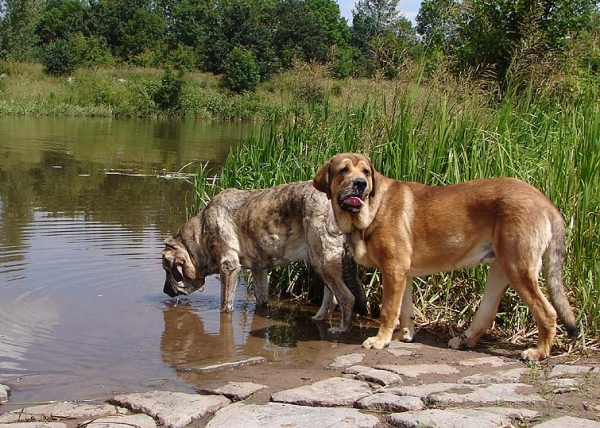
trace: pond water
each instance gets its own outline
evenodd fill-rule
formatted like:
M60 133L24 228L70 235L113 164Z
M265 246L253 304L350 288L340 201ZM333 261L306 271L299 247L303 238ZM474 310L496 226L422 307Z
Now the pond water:
M319 337L319 330L308 318L313 314L273 304L265 314L255 313L253 299L248 297L246 287L239 286L234 314L220 315L220 285L217 278L209 278L204 291L176 301L162 293L164 278L160 257L164 237L178 230L193 199L192 183L168 175L189 164L182 172L194 173L200 164L208 162L217 172L228 154L254 127L248 124L187 121L159 121L26 117L0 117L0 382L12 387L11 402L0 407L0 414L18 405L57 400L107 397L114 393L149 390L166 386L171 390L192 390L203 379L185 374L188 367L236 360L246 356L265 356L272 362L289 363L299 356L294 353L296 340Z

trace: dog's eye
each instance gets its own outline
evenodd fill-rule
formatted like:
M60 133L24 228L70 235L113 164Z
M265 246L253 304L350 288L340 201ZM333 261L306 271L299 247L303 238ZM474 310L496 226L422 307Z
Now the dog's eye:
M345 166L339 170L339 174L341 175L345 175L347 172L348 174L349 168L346 166Z
M363 172L365 176L369 176L370 174L370 170L366 168L362 170L364 171Z

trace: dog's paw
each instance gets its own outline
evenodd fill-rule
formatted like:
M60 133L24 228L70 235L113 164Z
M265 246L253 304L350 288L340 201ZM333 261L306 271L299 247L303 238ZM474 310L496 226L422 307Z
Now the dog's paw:
M524 361L535 361L535 362L544 360L544 359L548 358L548 353L538 350L540 349L531 348L526 350L521 353L520 358Z
M457 350L462 348L463 346L462 340L460 336L458 336L453 338L448 342L448 346L449 348Z
M412 343L414 340L414 332L407 328L403 328L402 330L401 341L407 343Z
M328 318L327 315L328 314L322 314L318 313L311 317L312 322L313 321L324 321Z
M382 339L377 336L375 336L367 339L363 342L362 347L368 349L382 349L388 346L389 342L389 340Z

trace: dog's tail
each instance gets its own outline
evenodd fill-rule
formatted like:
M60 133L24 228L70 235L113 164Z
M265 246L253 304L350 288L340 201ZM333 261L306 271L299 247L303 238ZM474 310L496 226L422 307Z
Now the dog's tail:
M355 302L353 311L361 315L367 315L366 295L363 287L358 278L358 267L352 256L345 242L342 260L342 270L343 280L348 289L349 289L355 298Z
M566 247L566 240L565 225L561 216L558 212L551 220L552 237L549 244L547 252L545 273L546 279L546 284L551 301L566 329L568 333L571 337L578 337L578 330L575 316L570 305L564 289L563 280L563 265L565 257Z

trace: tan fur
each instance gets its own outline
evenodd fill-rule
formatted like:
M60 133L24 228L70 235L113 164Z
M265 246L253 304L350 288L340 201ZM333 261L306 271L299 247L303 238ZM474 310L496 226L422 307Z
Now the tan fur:
M461 336L450 339L449 346L456 349L465 346L474 346L494 320L501 299L510 284L531 311L539 330L537 348L524 351L521 358L537 361L548 357L556 328L557 312L570 333L576 335L576 322L562 285L562 266L565 248L565 229L561 214L545 196L532 186L514 178L497 178L477 180L448 186L428 186L417 183L393 180L376 171L367 156L351 153L344 153L335 156L319 170L313 181L314 187L327 194L331 201L337 225L346 236L356 262L362 265L381 269L383 278L383 295L380 327L376 336L368 338L362 345L366 348L380 349L388 345L399 318L404 340L413 340L411 281L413 277L471 267L487 262L491 267L481 304L470 327ZM549 303L538 286L543 254L547 253L546 282L553 305ZM345 204L349 195L365 202L359 207Z

